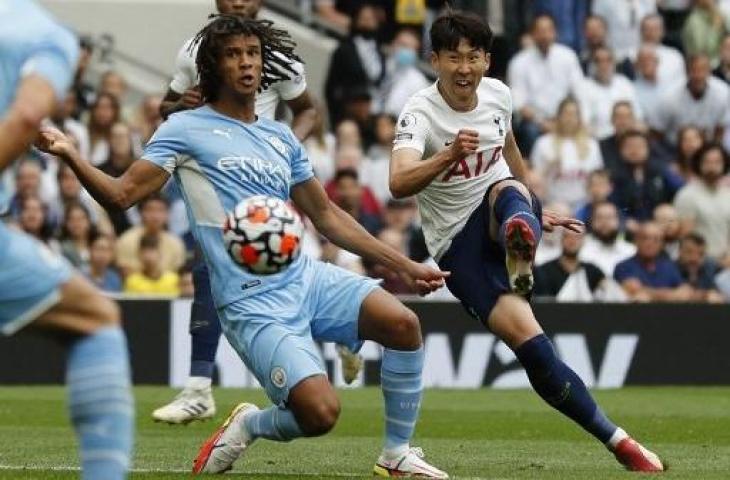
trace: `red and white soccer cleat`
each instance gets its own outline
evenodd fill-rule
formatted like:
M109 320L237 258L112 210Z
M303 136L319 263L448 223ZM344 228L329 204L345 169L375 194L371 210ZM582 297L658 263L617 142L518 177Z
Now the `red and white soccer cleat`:
M244 451L252 442L246 431L243 421L246 415L259 410L254 404L242 403L235 407L223 424L203 444L193 464L192 474L211 473L224 473L232 468L235 461L242 455Z
M393 459L389 459L382 455L378 458L373 471L374 475L384 477L399 477L449 479L448 474L427 463L424 459L424 453L420 448L412 447L402 455Z
M537 246L537 241L528 223L523 219L517 216L513 216L505 222L505 242L506 258L505 263L508 275L511 290L518 295L528 295L532 290L534 283L532 268Z
M619 462L625 466L629 471L644 472L662 472L666 470L665 466L659 457L654 453L650 451L631 438L627 437L619 442L616 446L613 452Z

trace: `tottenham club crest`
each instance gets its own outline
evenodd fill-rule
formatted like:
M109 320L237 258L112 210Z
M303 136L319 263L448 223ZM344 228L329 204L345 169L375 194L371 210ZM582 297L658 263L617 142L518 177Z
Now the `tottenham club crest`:
M498 115L494 115L493 120L498 130L498 132L499 136L503 136L505 134L504 121L502 117Z
M416 119L414 115L410 113L405 113L402 117L400 121L400 127L403 128L407 128L415 125L416 123Z
M277 366L271 369L270 378L273 385L278 388L283 388L286 384L287 380L287 376L285 370L281 367Z

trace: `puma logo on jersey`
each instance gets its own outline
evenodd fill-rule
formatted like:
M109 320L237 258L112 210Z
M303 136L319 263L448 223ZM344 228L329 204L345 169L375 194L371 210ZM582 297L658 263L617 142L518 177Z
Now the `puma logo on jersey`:
M212 132L215 135L223 136L230 140L232 139L231 132L231 130L227 129L226 130L218 129L213 129Z

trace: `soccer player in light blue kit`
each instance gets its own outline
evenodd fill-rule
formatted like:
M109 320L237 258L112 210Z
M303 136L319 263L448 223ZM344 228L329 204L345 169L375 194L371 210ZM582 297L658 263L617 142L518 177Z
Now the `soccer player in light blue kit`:
M256 116L254 106L256 92L283 73L271 64L282 56L295 59L293 42L285 31L274 29L270 23L221 14L198 34L199 49L196 59L205 106L174 114L157 130L140 161L134 162L122 177L112 178L81 159L70 141L61 132L46 130L39 144L48 152L59 155L69 164L92 195L104 205L125 209L163 186L172 174L182 191L193 231L210 271L212 291L226 337L266 391L274 405L262 410L251 404L241 403L203 446L194 464L193 473L224 473L254 440L262 438L278 441L325 434L334 427L341 408L314 340L336 342L357 350L366 338L384 345L381 375L385 405L385 446L373 470L381 476L449 477L423 460L421 451L410 447L422 396L423 347L418 317L370 279L302 255L282 273L260 277L243 271L226 253L222 231L226 213L244 198L262 194L293 201L334 244L391 268L424 294L441 287L447 274L412 261L369 235L354 219L330 202L316 178L302 146L286 125Z
M70 415L79 439L83 479L124 479L128 469L133 437L133 407L126 341L119 324L119 312L115 304L105 297L66 262L30 236L10 229L0 222L0 333L10 335L24 328L39 330L51 334L68 346L67 377ZM7 167L26 150L37 134L42 120L50 114L69 86L77 65L78 41L69 31L59 25L31 0L0 0L0 171Z

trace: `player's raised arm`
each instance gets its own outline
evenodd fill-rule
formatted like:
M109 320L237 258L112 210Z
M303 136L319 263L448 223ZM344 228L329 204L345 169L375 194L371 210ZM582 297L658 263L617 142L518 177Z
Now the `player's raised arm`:
M408 197L417 193L430 184L432 180L453 163L472 154L476 153L479 143L478 132L468 129L462 129L449 147L443 149L426 160L422 160L422 152L414 148L405 147L393 151L390 164L389 184L392 195L396 198Z
M330 201L320 183L315 178L311 178L294 186L291 190L291 197L299 208L311 219L317 230L335 244L364 258L383 265L402 276L422 295L426 294L439 288L444 285L444 279L449 274L412 261L391 247L378 240L371 235L353 218Z
M121 177L115 178L108 175L81 158L70 139L56 129L46 129L41 131L36 146L43 151L58 156L70 166L86 189L99 203L108 208L125 210L153 192L158 191L165 183L170 175L167 171L151 162L144 160L135 161Z

